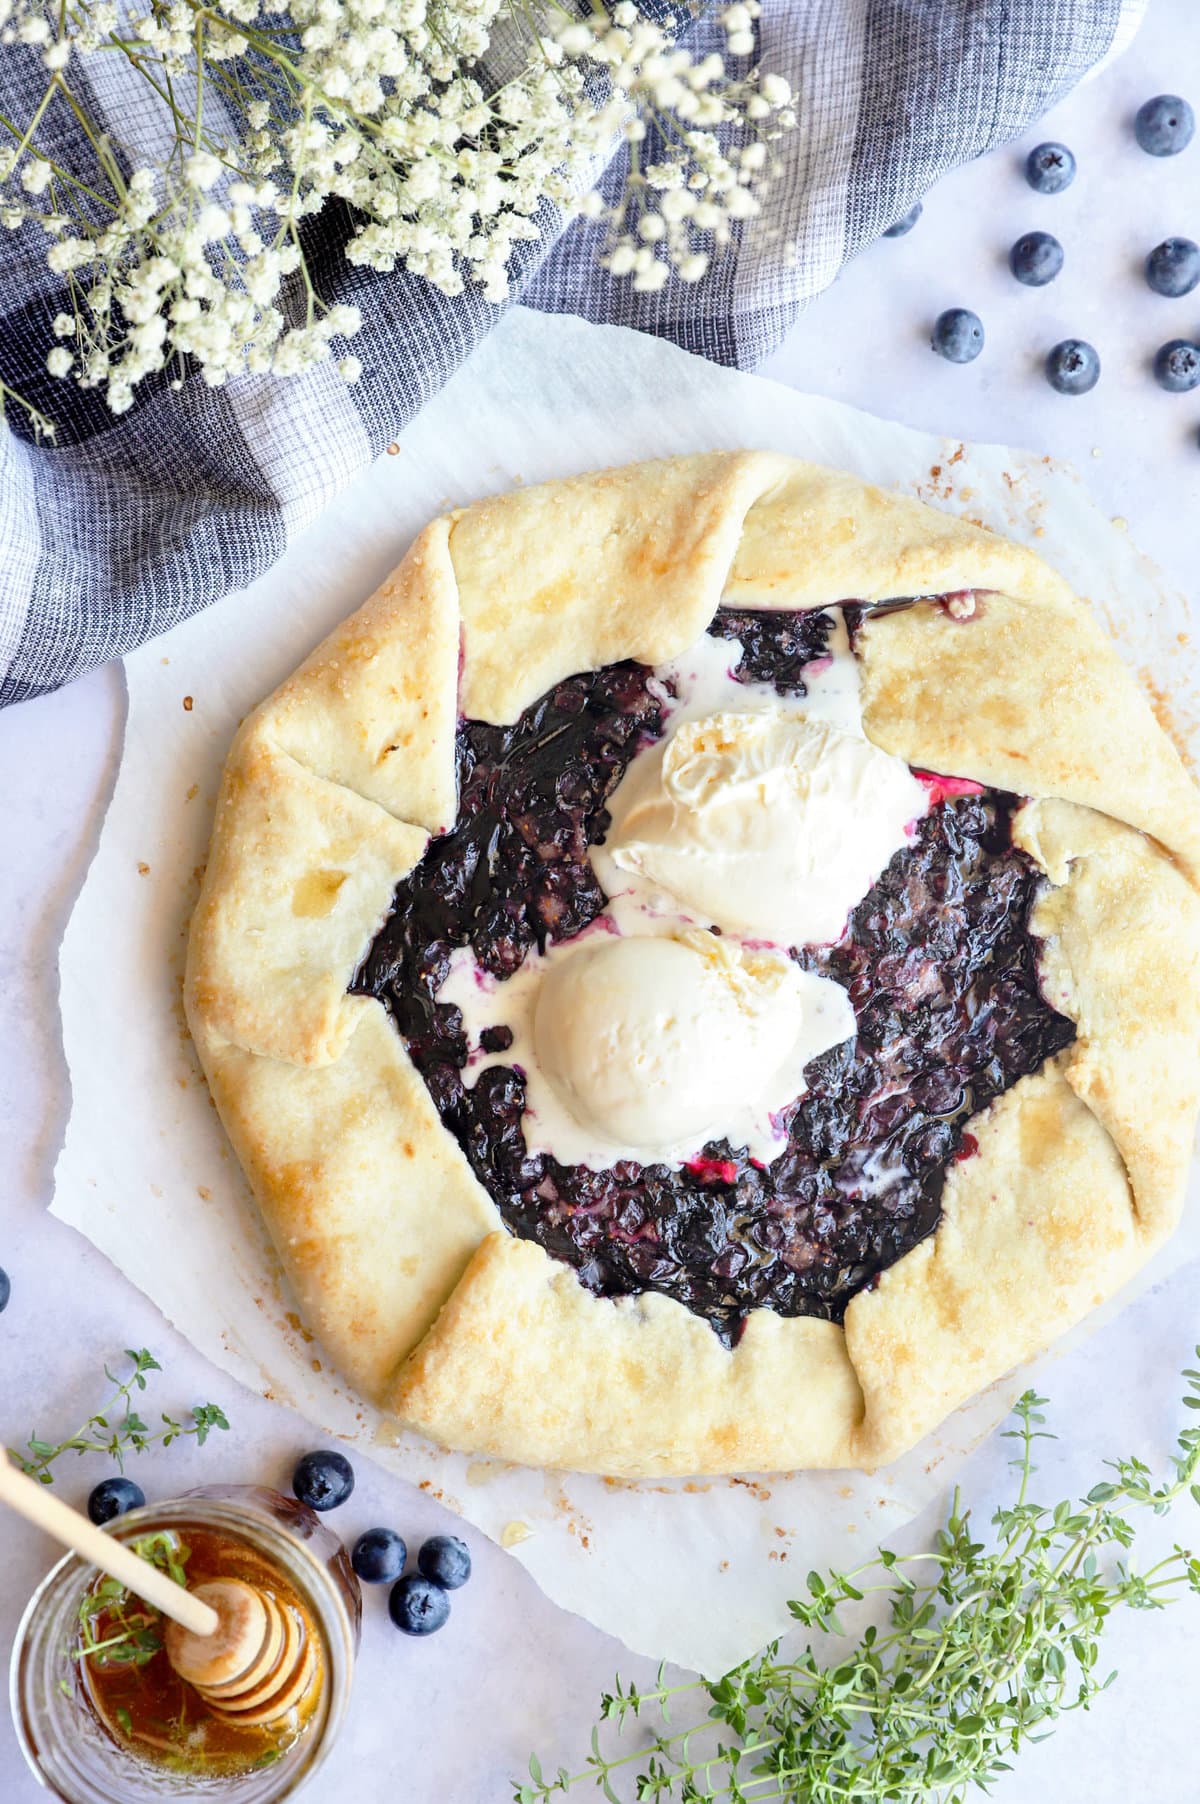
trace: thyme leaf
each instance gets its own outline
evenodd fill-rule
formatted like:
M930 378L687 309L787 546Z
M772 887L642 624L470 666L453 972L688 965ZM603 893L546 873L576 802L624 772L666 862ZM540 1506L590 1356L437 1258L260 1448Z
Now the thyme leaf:
M1047 1438L1045 1399L1028 1390L1015 1405L1015 1495L995 1511L989 1540L978 1539L957 1489L945 1524L926 1553L902 1555L886 1549L853 1571L808 1574L805 1595L788 1605L796 1621L819 1636L845 1636L838 1610L870 1600L883 1609L848 1648L825 1653L810 1640L799 1655L782 1657L778 1642L716 1681L658 1682L643 1691L620 1680L602 1697L590 1755L581 1769L547 1774L534 1754L527 1780L513 1786L514 1804L540 1804L587 1786L614 1804L674 1800L681 1804L959 1804L997 1778L1026 1744L1046 1737L1061 1714L1088 1706L1117 1676L1099 1667L1103 1629L1116 1609L1160 1609L1187 1590L1200 1595L1200 1560L1182 1545L1142 1572L1129 1560L1139 1510L1165 1515L1184 1492L1200 1503L1200 1425L1181 1431L1167 1471L1159 1478L1136 1456L1105 1463L1110 1474L1078 1501L1047 1507L1029 1501L1036 1441ZM1200 1410L1200 1370L1184 1371L1184 1408ZM671 1707L690 1700L690 1726L672 1728ZM651 1734L631 1750L620 1738L640 1725Z

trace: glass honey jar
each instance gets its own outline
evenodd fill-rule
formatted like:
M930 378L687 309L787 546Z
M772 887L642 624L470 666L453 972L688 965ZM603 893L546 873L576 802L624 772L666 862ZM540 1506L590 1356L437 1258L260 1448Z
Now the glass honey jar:
M172 1501L140 1508L115 1520L109 1531L190 1585L228 1577L247 1581L289 1611L315 1656L313 1675L302 1698L283 1718L270 1723L245 1723L210 1709L204 1698L175 1674L163 1646L161 1617L74 1554L58 1562L34 1593L18 1628L10 1669L11 1706L20 1744L31 1770L51 1794L69 1804L164 1804L185 1796L191 1804L271 1804L296 1794L317 1771L333 1743L347 1708L359 1635L361 1604L358 1583L341 1543L309 1507L258 1487L205 1487Z

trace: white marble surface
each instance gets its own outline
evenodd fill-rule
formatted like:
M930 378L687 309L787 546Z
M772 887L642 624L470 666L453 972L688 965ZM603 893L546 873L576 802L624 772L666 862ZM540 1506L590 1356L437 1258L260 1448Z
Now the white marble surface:
M1200 101L1200 46L1187 0L1154 0L1146 29L1126 58L1068 101L1028 142L1059 134L1078 152L1082 173L1073 191L1050 200L1029 193L1007 151L946 180L909 238L875 247L803 319L764 373L942 432L1032 444L1075 459L1099 499L1184 586L1194 582L1194 539L1200 512L1200 398L1161 396L1142 367L1159 341L1197 330L1200 296L1170 304L1141 288L1136 267L1145 250L1172 230L1200 237L1200 143L1176 162L1153 163L1130 145L1127 122L1140 99L1169 87ZM215 1478L281 1482L312 1433L290 1412L245 1393L207 1366L88 1244L44 1214L67 1105L55 1006L57 940L92 848L120 746L124 696L119 670L108 669L57 695L0 715L0 783L4 854L0 867L0 1258L13 1277L13 1301L0 1322L0 1440L68 1431L100 1400L101 1366L127 1345L151 1345L165 1367L146 1405L177 1410L206 1397L225 1406L234 1429L202 1450L145 1455L133 1471L152 1495ZM549 1605L512 1559L476 1540L476 1579L457 1600L450 1629L425 1645L392 1632L380 1596L368 1595L362 1660L351 1721L333 1760L310 1794L315 1804L382 1804L394 1798L499 1804L531 1746L554 1764L583 1756L598 1691L615 1670L647 1678L650 1670L592 1628ZM1121 1680L1090 1716L1071 1718L993 1792L1002 1804L1054 1795L1065 1804L1122 1804L1131 1795L1182 1804L1196 1795L1190 1681L1200 1655L1200 1605L1186 1603L1167 1614L1115 1623L1108 1641ZM1047 1377L1062 1438L1044 1460L1046 1492L1090 1487L1113 1446L1108 1429L1112 1393L1144 1397L1144 1456L1161 1460L1180 1421L1172 1375L1196 1339L1195 1266L1145 1296L1093 1342L1053 1365ZM336 1522L347 1538L376 1521L392 1522L412 1540L449 1521L433 1500L360 1461L358 1491ZM0 1525L0 1647L6 1649L29 1589L53 1556L44 1539L7 1521ZM1037 374L1038 353L1069 332L1092 338L1106 363L1101 386L1083 401L1056 397ZM1068 267L1051 291L1024 291L1007 277L1003 253L1019 231L1043 224L1065 240ZM951 303L975 306L989 332L985 356L965 370L939 363L923 344L932 316ZM1004 1485L1007 1448L998 1440L975 1455L964 1481L982 1516ZM0 1726L0 1800L29 1804L42 1795L24 1770L6 1718ZM96 1457L66 1467L61 1492L79 1500L108 1467ZM1185 1515L1148 1536L1148 1545L1175 1535L1200 1541L1200 1524ZM138 1132L137 1095L129 1096L129 1132Z

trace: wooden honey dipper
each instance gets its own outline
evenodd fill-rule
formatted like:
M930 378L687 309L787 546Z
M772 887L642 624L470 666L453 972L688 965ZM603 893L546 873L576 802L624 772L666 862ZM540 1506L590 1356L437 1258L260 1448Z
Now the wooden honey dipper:
M210 1709L232 1723L258 1728L279 1720L303 1700L317 1674L317 1649L298 1611L244 1581L235 1578L211 1580L190 1591L15 1468L6 1458L0 1458L0 1500L166 1616L165 1650L175 1672L201 1695Z
M170 1621L164 1635L165 1649L175 1672L198 1691L213 1712L242 1726L263 1726L278 1720L301 1702L312 1683L317 1669L317 1651L298 1611L241 1579L216 1579L199 1585L188 1595L207 1604L219 1621L212 1634L199 1634L177 1621Z

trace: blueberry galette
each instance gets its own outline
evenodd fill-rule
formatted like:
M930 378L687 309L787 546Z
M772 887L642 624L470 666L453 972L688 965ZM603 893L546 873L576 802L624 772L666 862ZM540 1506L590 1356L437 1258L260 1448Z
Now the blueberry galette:
M432 524L381 590L245 722L230 753L189 953L188 1016L218 1107L312 1329L362 1392L443 1444L527 1462L635 1475L883 1464L1119 1288L1172 1229L1180 1211L1200 1088L1200 800L1175 751L1088 610L1049 567L1021 547L852 477L772 455L732 453L642 465L508 494Z

